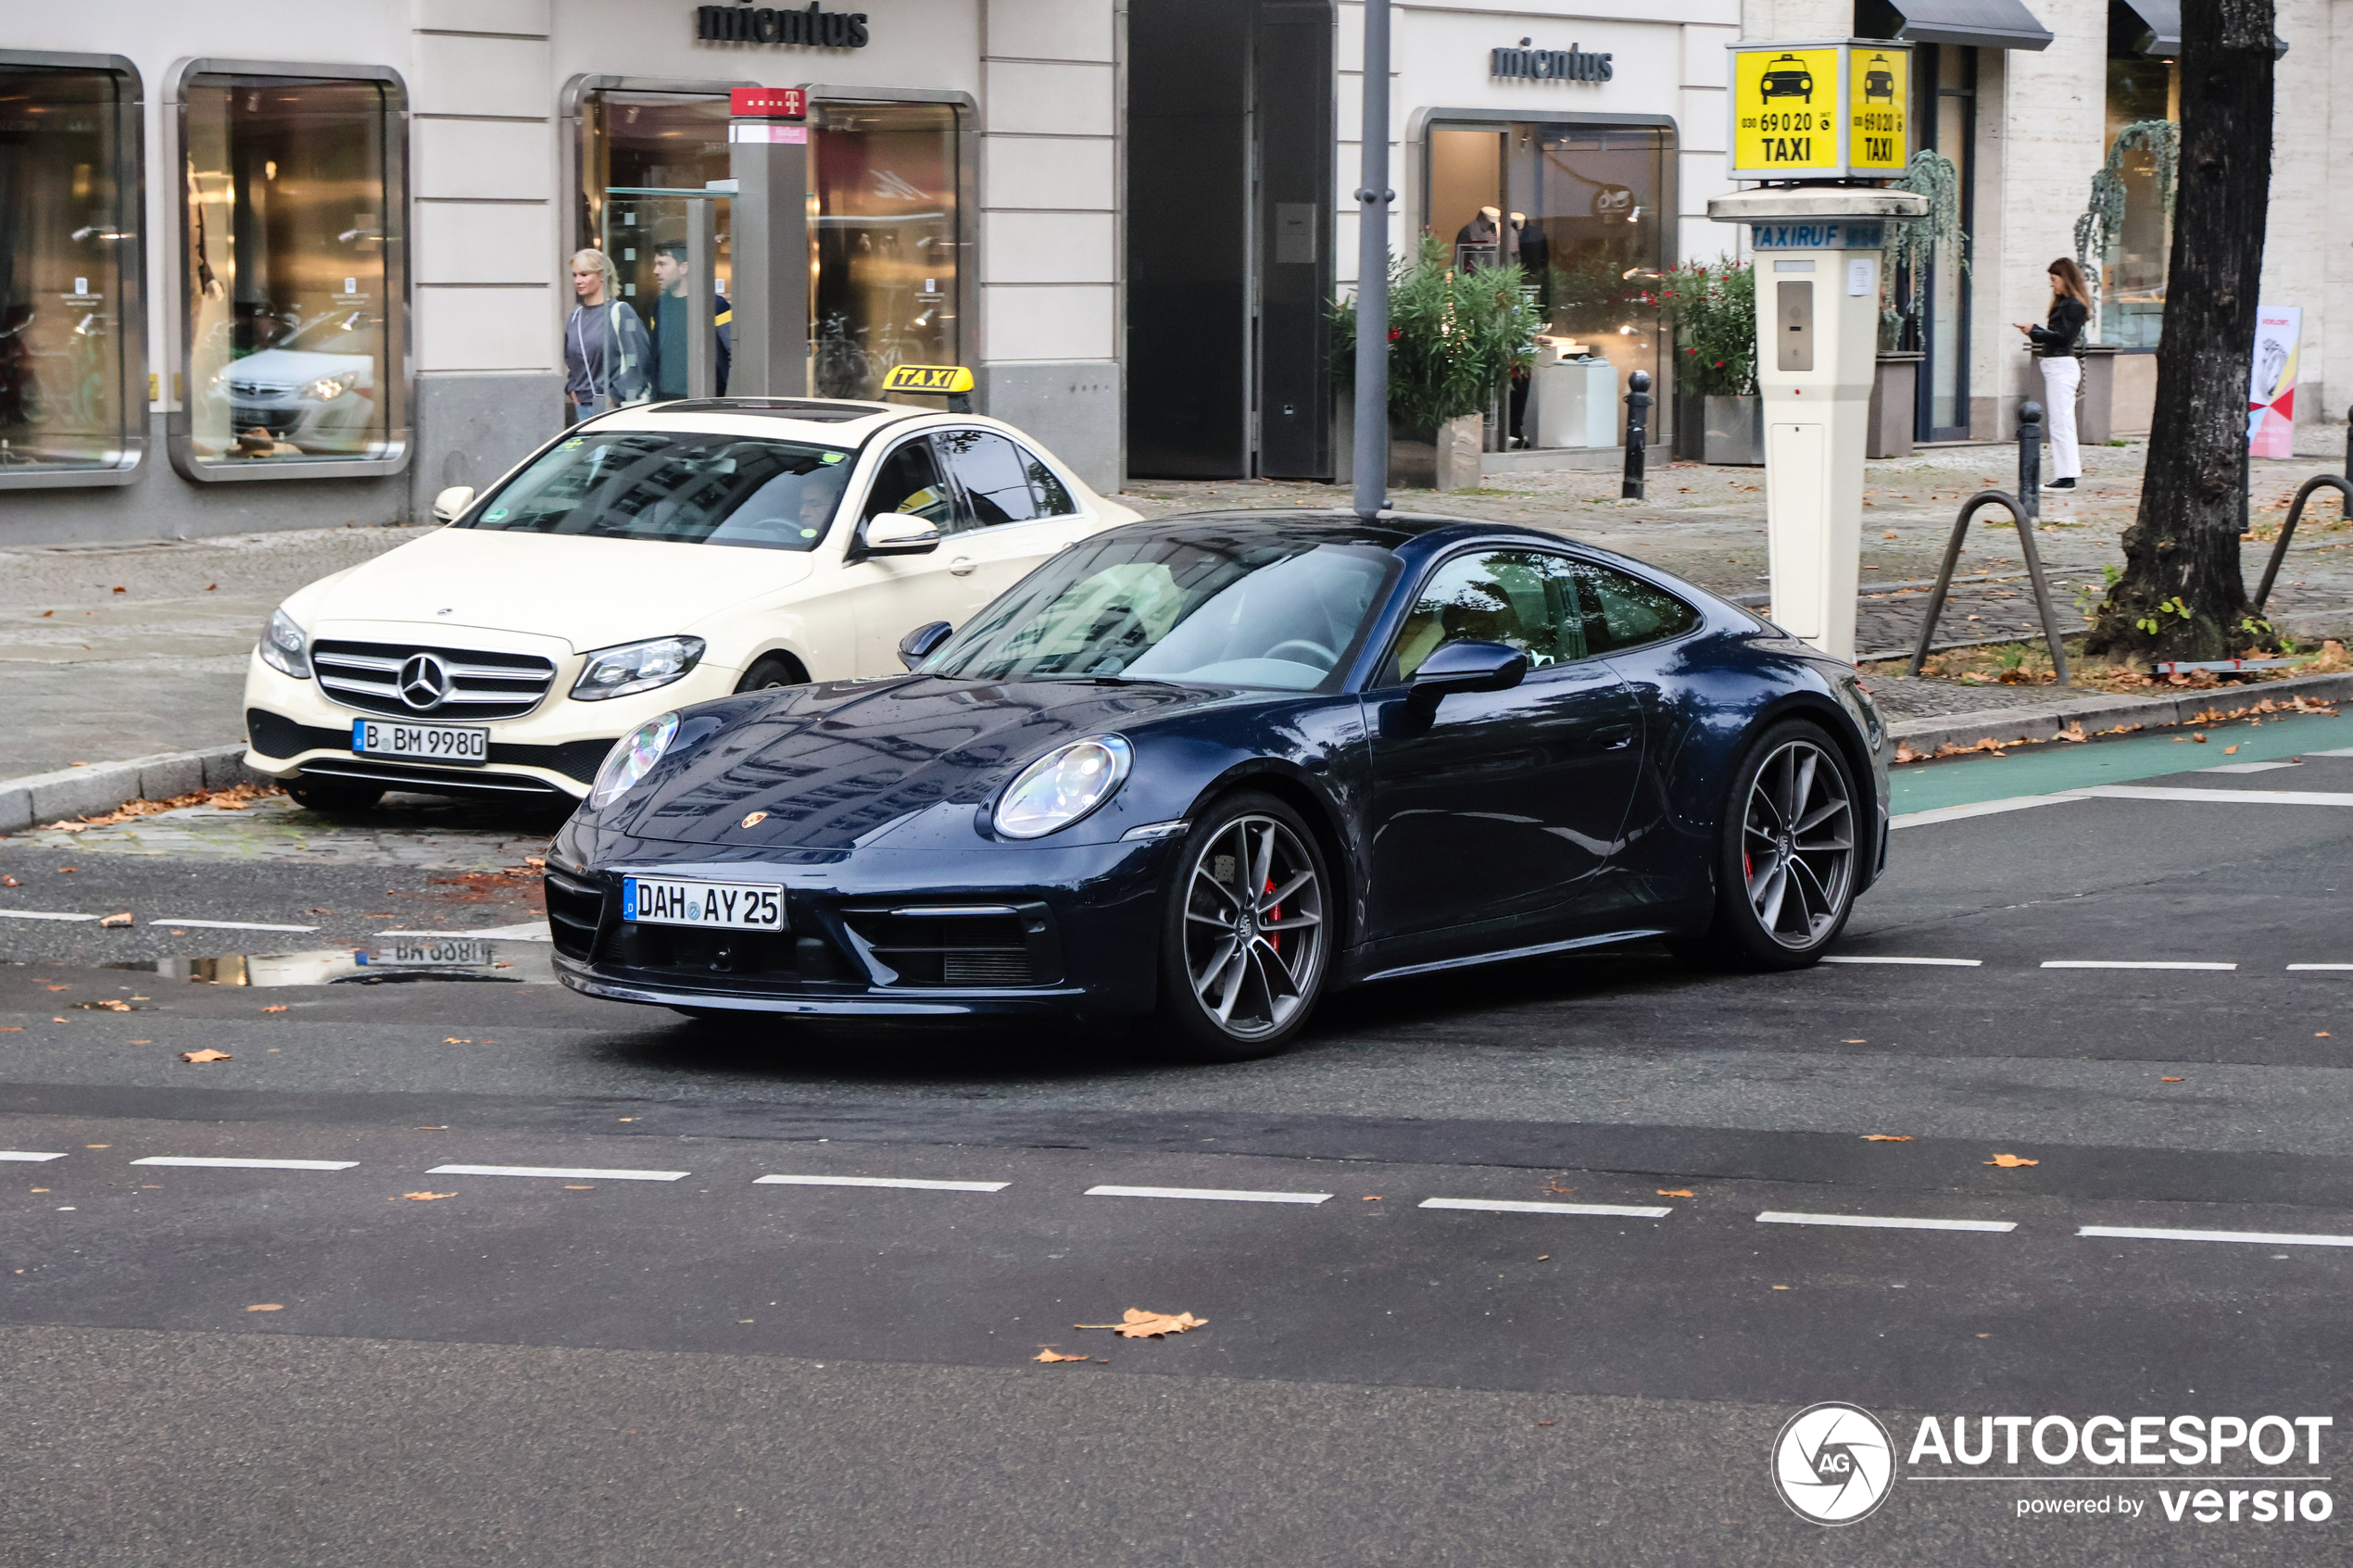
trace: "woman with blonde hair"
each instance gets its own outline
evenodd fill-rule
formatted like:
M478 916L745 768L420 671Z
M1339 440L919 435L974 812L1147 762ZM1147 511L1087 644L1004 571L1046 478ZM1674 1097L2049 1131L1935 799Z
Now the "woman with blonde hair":
M2053 300L2045 325L2016 324L2039 352L2045 392L2045 421L2052 451L2051 475L2046 487L2064 491L2075 488L2082 470L2077 432L2075 402L2081 381L2081 367L2075 354L2088 320L2089 294L2084 273L2075 260L2062 257L2051 262L2047 270Z
M575 251L569 264L576 301L565 327L566 397L567 424L647 397L649 378L650 343L645 326L633 307L620 299L617 270L604 252L592 247Z

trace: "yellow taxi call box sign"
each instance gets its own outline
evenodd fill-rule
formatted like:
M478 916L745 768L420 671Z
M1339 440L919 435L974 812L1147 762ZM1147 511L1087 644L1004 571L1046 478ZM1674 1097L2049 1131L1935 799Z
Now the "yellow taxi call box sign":
M1911 153L1908 119L1910 45L1895 41L1851 40L1839 42L1745 44L1730 46L1731 69L1730 174L1741 180L1830 179L1902 174Z
M894 393L941 395L967 395L974 390L975 380L969 369L959 366L936 366L902 364L893 368L887 375L881 390Z

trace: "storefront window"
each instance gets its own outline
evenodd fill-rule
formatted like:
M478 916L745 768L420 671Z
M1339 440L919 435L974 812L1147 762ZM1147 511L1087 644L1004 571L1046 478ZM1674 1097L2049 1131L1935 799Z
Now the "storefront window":
M1968 270L1948 244L1934 245L1927 272L1924 331L1917 346L1927 351L1921 392L1926 400L1926 420L1917 434L1924 440L1967 440L1970 418L1969 369L1969 304ZM1965 46L1929 44L1915 52L1918 76L1933 94L1932 115L1926 117L1930 145L1956 165L1964 235L1973 232L1973 149L1977 51Z
M2102 257L2100 342L2126 347L2155 347L2160 333L2171 240L2171 218L2160 199L2154 154L2145 144L2127 148L2119 170L2125 188L2124 220L2120 231L2110 235ZM2178 120L2178 77L2174 60L2134 56L2108 59L2106 134L2110 147L2126 126L2147 120Z
M810 388L817 395L879 399L881 379L898 363L963 363L959 307L959 110L946 104L826 102L812 107L811 120ZM600 90L583 94L578 243L603 248L617 265L624 298L654 329L658 315L655 257L686 239L689 194L730 177L727 98L720 94ZM717 218L720 293L732 278L729 205L722 202Z
M137 288L136 81L115 69L0 63L0 485L10 478L66 470L126 470L141 449L135 432L145 414L135 305L131 339L125 337L126 293Z
M402 194L394 164L400 140L390 129L390 85L381 81L195 74L184 85L185 307L188 456L198 466L224 469L343 460L386 461L400 457L403 317L398 229Z
M1656 300L1658 278L1671 266L1668 186L1674 156L1673 132L1664 127L1527 123L1451 124L1434 122L1428 138L1428 231L1451 243L1459 266L1483 261L1516 262L1535 286L1550 336L1567 339L1615 366L1621 381L1637 369L1663 377L1661 320Z

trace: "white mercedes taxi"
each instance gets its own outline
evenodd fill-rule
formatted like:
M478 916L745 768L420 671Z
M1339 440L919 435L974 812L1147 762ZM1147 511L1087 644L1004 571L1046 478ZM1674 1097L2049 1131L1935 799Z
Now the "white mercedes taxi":
M324 810L365 808L389 789L563 804L585 795L612 743L661 710L746 689L898 672L901 639L928 622L961 622L1059 548L1138 514L1104 499L1023 432L988 418L875 402L725 397L630 408L573 426L480 496L462 487L441 493L436 532L298 591L270 617L244 688L249 767L281 781L299 803Z

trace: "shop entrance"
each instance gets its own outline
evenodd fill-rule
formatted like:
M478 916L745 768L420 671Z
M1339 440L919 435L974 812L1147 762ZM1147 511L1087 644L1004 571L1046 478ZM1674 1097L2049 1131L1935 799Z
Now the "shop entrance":
M1140 476L1333 478L1330 334L1335 18L1330 0L1134 0L1129 23L1126 300L1128 470Z

